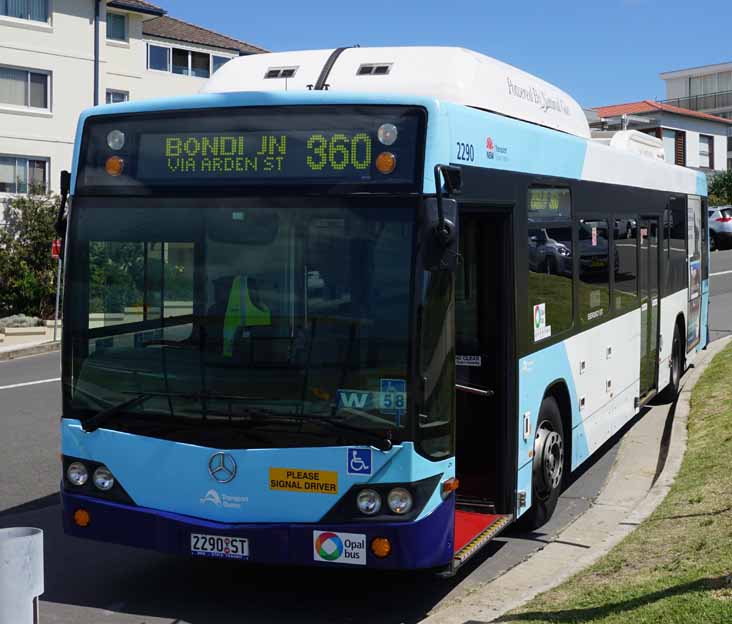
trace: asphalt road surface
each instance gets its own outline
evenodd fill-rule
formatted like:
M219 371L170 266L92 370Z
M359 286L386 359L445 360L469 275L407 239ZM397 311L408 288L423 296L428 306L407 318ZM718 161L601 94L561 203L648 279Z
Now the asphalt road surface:
M711 252L710 273L710 288L711 294L709 316L710 339L715 340L732 332L732 250Z
M391 573L319 568L270 568L217 561L179 558L115 545L98 543L65 536L62 531L58 495L60 474L58 464L59 354L49 354L0 363L0 526L35 526L44 529L46 582L41 607L41 621L78 623L117 622L183 621L194 624L246 622L256 624L285 622L352 623L416 623L440 602L460 595L519 563L556 536L558 532L586 509L603 485L616 454L619 437L615 437L583 469L563 495L553 520L539 532L525 535L511 529L487 547L450 580L439 579L428 573ZM732 250L712 253L710 323L712 340L732 332Z

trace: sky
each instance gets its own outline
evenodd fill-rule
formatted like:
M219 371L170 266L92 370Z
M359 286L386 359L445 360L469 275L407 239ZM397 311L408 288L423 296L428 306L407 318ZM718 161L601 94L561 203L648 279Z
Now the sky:
M363 46L421 45L463 46L507 62L560 87L584 106L591 107L648 99L665 99L665 88L659 72L732 61L732 1L670 0L534 0L482 0L274 0L254 2L240 0L152 0L167 10L168 14L273 51L331 48L356 44Z

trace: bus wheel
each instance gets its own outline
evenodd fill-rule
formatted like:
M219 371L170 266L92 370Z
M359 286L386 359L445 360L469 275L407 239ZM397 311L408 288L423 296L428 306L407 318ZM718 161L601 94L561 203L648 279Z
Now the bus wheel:
M545 524L551 517L556 507L563 483L565 470L564 433L559 407L555 398L550 396L543 400L540 409L534 445L532 485L532 507L522 516L520 524L524 529L533 530Z
M678 325L676 325L673 338L671 359L670 376L669 384L660 394L661 399L672 403L676 398L678 394L680 386L680 380L685 366L684 357L684 350Z

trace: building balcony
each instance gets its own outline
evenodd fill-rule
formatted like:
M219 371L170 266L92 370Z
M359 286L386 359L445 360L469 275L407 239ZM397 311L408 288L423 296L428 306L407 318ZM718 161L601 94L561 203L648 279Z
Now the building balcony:
M695 111L700 111L707 112L726 108L732 110L732 91L724 91L714 93L662 100L662 103L671 105Z

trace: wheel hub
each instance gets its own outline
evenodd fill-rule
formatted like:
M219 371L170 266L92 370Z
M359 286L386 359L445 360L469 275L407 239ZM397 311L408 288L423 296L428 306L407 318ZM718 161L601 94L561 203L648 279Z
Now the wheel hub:
M539 486L537 489L542 497L548 497L552 491L560 487L562 481L564 465L564 451L562 438L559 433L546 427L540 427L535 438L533 470L534 478Z

